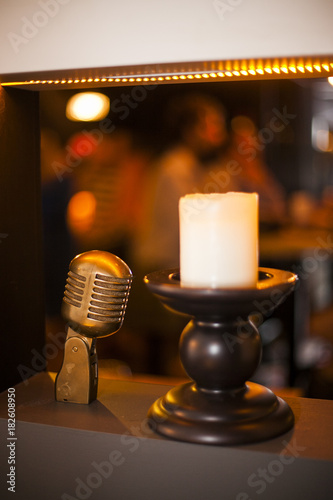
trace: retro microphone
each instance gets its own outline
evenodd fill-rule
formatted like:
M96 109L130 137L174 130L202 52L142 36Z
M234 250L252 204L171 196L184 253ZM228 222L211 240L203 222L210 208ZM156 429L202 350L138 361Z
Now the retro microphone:
M131 271L125 262L118 257L108 252L94 250L77 255L70 263L61 310L63 318L67 321L67 335L64 347L64 356L62 366L56 378L55 387L55 396L57 401L87 404L95 400L97 395L98 373L96 346L96 338L103 337L113 334L121 328L123 321L133 277Z

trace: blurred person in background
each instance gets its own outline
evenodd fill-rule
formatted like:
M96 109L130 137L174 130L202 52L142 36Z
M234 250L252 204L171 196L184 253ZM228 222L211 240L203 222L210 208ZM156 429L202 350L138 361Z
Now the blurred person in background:
M230 181L227 187L227 191L252 192L257 192L259 195L259 217L262 228L264 225L273 226L285 223L287 215L286 206L286 198L283 187L280 184L267 165L264 159L264 144L260 143L257 127L249 117L240 115L234 117L231 121L230 139L229 146L223 157L220 158L220 163L215 166L216 173L226 170L232 166Z
M85 158L77 170L73 171L75 192L69 202L67 209L67 221L72 235L80 252L95 249L108 251L117 255L124 260L128 259L127 246L140 217L142 203L141 198L142 189L140 187L143 182L147 159L145 154L133 148L133 140L130 132L123 130L116 130L112 134L103 136L102 140L96 145L90 155Z
M147 359L149 348L144 331L138 336L137 319L140 314L135 305L135 291L138 281L129 250L132 246L133 236L141 222L143 186L145 181L149 152L145 147L137 146L131 132L124 129L117 129L110 134L103 136L102 140L92 148L91 152L73 172L74 182L74 191L67 208L67 223L79 253L95 249L113 253L125 261L133 271L134 278L122 329L118 334L98 343L98 355L116 375L123 373L128 375L132 372L147 372ZM79 137L72 144L73 151L77 150ZM81 140L87 140L87 136Z
M144 272L171 267L178 266L179 241L178 234L178 206L179 198L189 193L202 192L205 186L207 165L215 162L228 141L225 112L221 103L210 96L190 93L183 96L178 96L169 102L167 111L166 124L170 137L170 143L163 153L156 159L151 167L151 176L145 192L145 213L144 224L139 230L135 248L135 259L139 268Z

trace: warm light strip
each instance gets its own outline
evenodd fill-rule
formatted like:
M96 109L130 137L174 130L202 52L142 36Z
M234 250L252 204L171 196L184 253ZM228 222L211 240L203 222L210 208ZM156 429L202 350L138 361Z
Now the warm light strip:
M171 73L151 75L143 75L103 76L92 78L76 78L48 80L37 80L5 82L0 85L5 86L14 86L52 85L91 84L110 84L165 82L171 82L195 80L202 80L204 81L228 77L227 80L232 79L248 79L252 77L257 79L263 76L265 78L271 78L283 77L284 75L293 77L297 75L301 77L308 76L324 76L325 73L333 73L333 62L328 61L312 63L307 61L304 63L296 63L291 60L288 64L285 60L280 62L275 61L271 64L256 63L252 61L247 65L244 61L240 64L235 64L233 68L229 62L227 68L209 72L197 72Z

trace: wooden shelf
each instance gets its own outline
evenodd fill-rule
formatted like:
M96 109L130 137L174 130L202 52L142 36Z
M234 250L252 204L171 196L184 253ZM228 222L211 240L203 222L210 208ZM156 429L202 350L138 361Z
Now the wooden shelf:
M54 373L41 373L16 387L16 499L40 498L68 500L78 498L129 500L154 499L162 500L190 498L196 500L213 500L222 498L233 500L247 500L256 498L274 500L288 499L317 500L329 500L333 485L333 401L298 398L285 398L294 411L296 422L293 430L275 439L261 443L234 447L226 447L190 444L166 439L155 434L147 426L146 414L151 404L170 388L164 384L143 382L126 380L114 380L100 377L98 399L88 406L56 402L54 398ZM3 478L8 468L7 427L7 391L0 394L0 426L2 439L0 455Z

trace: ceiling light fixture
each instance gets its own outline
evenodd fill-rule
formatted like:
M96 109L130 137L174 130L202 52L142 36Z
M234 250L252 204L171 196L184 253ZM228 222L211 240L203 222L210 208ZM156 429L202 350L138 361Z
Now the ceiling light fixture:
M66 117L72 121L98 121L104 119L107 115L110 109L110 100L106 95L96 92L82 92L74 95L68 100L66 108Z

